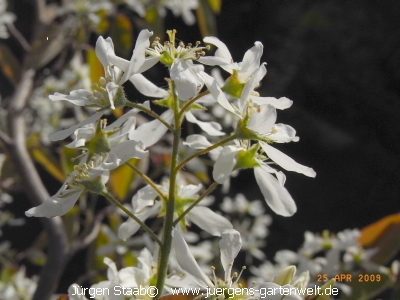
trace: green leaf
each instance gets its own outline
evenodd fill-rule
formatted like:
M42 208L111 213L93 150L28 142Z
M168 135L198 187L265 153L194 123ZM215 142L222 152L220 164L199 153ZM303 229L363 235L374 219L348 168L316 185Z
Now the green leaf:
M21 69L19 61L17 59L11 51L6 45L1 45L0 43L0 68L3 73L9 80L14 86L16 86L20 80L21 74Z
M113 41L115 48L116 52L125 57L130 56L130 53L133 46L133 40L132 36L133 34L133 30L132 25L130 21L126 16L122 14L118 14L111 25L110 30L110 35Z
M217 35L217 31L216 20L215 15L212 9L208 0L199 0L199 4L197 9L196 11L197 17L197 21L199 25L200 30L203 37L208 36L215 36Z

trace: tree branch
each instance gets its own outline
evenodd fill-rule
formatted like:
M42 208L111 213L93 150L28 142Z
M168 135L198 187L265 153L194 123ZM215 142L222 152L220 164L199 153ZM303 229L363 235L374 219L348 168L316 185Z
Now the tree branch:
M10 137L14 143L6 145L9 151L10 156L23 182L25 193L28 197L32 205L37 206L43 203L49 196L30 157L26 147L26 140L25 133L26 129L23 111L26 106L29 97L32 91L33 80L35 75L35 71L31 69L23 71L21 80L14 93L10 102L8 117L8 124L10 132ZM54 292L64 268L64 262L68 248L67 241L62 221L60 217L49 218L40 218L49 238L47 260L41 272L38 284L33 300L42 300L49 299Z

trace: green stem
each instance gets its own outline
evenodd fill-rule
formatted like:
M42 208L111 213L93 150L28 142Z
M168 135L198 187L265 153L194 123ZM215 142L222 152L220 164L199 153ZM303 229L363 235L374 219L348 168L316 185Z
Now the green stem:
M157 299L161 295L167 275L170 252L171 251L173 222L175 208L177 177L178 172L176 168L178 161L178 154L181 131L181 122L182 118L179 114L179 101L174 95L174 102L173 104L175 127L172 131L173 135L173 139L170 175L169 195L166 206L166 210L163 228L162 239L162 251L159 251L157 282L156 286L158 290L158 295L153 299ZM173 82L171 85L172 92L174 89Z
M125 104L130 107L139 109L151 116L158 120L168 128L171 132L174 130L172 126L170 125L163 119L159 115L152 111L139 104L134 103L130 102L126 102Z
M152 230L144 223L133 214L126 208L106 190L105 190L100 194L103 196L118 207L123 211L131 218L137 222L142 228L144 230L158 243L160 247L162 247L162 243Z
M198 156L206 153L233 140L234 140L238 137L234 134L224 139L209 147L199 151L191 155L183 160L176 168L176 170L180 170L185 164L194 158Z
M203 92L198 95L190 100L183 106L178 115L179 117L180 118L181 118L186 110L196 101L202 97L210 93L210 91L207 91Z
M165 202L167 201L167 197L166 196L152 180L151 178L150 178L145 174L138 168L133 164L128 161L127 164L130 168L134 170L139 176L151 186L153 187L153 188Z
M217 187L219 183L215 182L213 182L203 194L186 209L174 222L173 225L176 226L196 205L208 195Z

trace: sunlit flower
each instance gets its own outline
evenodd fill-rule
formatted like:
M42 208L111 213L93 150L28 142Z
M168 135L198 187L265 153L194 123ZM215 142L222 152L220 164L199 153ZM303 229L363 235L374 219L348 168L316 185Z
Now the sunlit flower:
M101 77L98 83L92 84L92 91L88 91L83 89L73 91L68 95L57 93L48 97L54 101L65 100L79 106L85 106L92 107L100 111L107 109L114 109L125 105L126 100L122 86L132 75L148 70L142 66L145 61L145 54L146 48L150 45L149 38L153 33L147 30L142 30L139 35L130 61L126 61L122 70L112 64L112 58L117 58L114 51L114 46L111 38L104 39L100 36L96 43L96 54L104 67L105 77Z

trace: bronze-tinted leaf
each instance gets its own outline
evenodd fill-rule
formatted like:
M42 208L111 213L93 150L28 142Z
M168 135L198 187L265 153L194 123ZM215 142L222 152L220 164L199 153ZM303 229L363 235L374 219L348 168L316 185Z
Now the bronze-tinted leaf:
M6 45L0 45L0 68L3 73L10 81L15 87L18 82L19 82L21 74L21 69L19 61L17 59L14 55Z
M196 12L197 14L197 21L199 25L200 30L203 37L208 36L215 36L217 35L217 31L216 20L215 15L210 5L210 3L206 0L199 0L199 5Z

